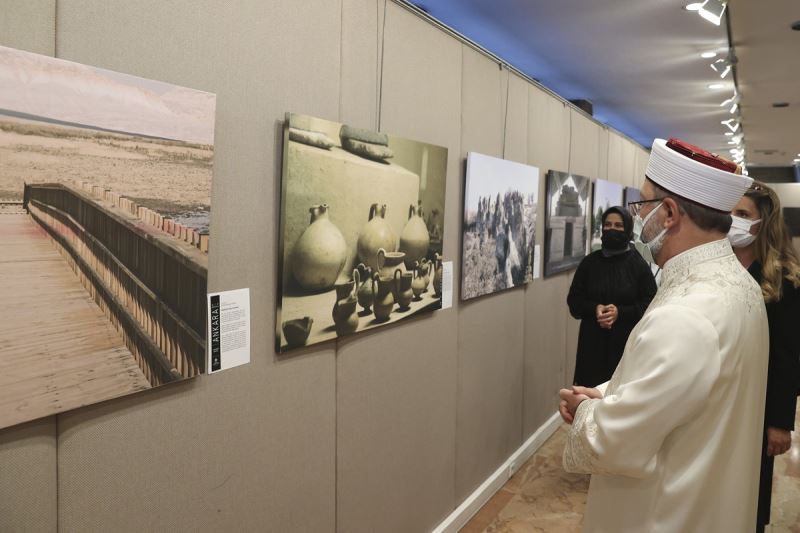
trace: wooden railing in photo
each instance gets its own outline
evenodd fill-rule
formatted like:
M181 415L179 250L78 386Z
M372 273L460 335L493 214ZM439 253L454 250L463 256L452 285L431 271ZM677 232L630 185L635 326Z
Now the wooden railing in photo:
M204 371L206 350L205 335L208 236L175 223L108 190L85 184L80 187L54 184L25 184L24 205L30 214L48 233L58 245L59 250L97 303L120 332L143 372L153 386L193 376Z

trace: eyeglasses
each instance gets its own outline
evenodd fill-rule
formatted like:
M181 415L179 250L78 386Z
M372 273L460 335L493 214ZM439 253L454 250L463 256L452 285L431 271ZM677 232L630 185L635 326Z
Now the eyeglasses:
M645 204L655 202L659 202L663 200L663 198L656 198L654 199L637 201L635 202L631 202L627 204L627 208L632 217L638 216Z

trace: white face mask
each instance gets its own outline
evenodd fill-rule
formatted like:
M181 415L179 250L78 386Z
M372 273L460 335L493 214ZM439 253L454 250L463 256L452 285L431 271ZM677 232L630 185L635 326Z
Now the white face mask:
M637 250L648 263L655 263L655 257L660 252L663 245L663 241L668 228L663 228L661 232L653 238L646 242L642 238L647 223L655 213L663 204L661 201L643 220L638 214L634 218L633 232L634 238L634 245Z
M750 233L752 226L760 222L761 218L753 221L735 216L731 216L732 220L732 224L728 234L728 238L732 246L736 248L746 247L753 243L757 236Z

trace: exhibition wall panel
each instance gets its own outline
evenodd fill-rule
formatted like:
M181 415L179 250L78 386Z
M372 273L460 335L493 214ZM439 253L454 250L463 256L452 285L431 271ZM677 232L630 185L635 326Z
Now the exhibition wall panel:
M521 424L523 352L525 328L523 308L524 290L517 289L460 302L458 314L458 396L456 454L456 499L461 501L486 479L522 443ZM527 145L527 138L514 135L526 132L517 127L514 132L504 130L507 116L526 116L527 98L521 99L517 90L511 100L508 71L500 70L495 62L464 45L462 76L462 124L461 157L472 151L496 157L503 157L503 142L517 152ZM463 178L459 188L459 197L463 197ZM509 108L505 107L507 94Z
M0 525L0 531L28 531L55 532L57 527L57 510L56 417L49 417L29 423L0 431ZM0 5L0 45L51 56L55 55L55 20L56 0L1 0Z
M337 530L350 532L395 531L430 531L458 505L454 495L457 336L457 312L450 310L410 319L376 333L365 333L339 343L337 362ZM444 257L448 261L457 259L459 251L459 226L461 205L458 193L460 180L461 45L400 7L387 3L380 130L449 148L448 155L444 233Z
M458 281L454 282L454 308L279 357L273 350L283 118L287 110L448 147L444 257L454 263L454 280L459 280L465 158L469 150L533 165L540 169L539 213L544 209L545 173L552 168L632 185L646 151L397 4L380 0L241 1L234 8L218 2L73 1L56 3L0 0L0 43L217 94L209 291L249 287L252 319L251 363L222 373L77 410L0 432L0 471L12 474L0 476L0 531L230 530L241 531L430 531L557 411L559 389L571 380L578 322L569 316L566 303L571 273L536 279L527 286L463 303L458 300ZM544 249L544 216L537 216L536 242Z
M281 147L280 124L286 110L298 109L323 118L338 119L341 4L321 0L296 3L251 1L238 3L235 9L217 2L61 2L57 22L57 49L64 58L214 92L218 95L209 291L249 287L252 317L252 363L225 373L62 415L59 420L59 528L65 531L166 530L219 530L333 531L335 522L335 361L333 344L278 360L272 349L277 262L275 258Z
M558 275L547 278L538 278L526 287L524 297L524 311L526 332L524 340L523 411L523 440L534 433L558 408L558 391L565 383L567 313L566 308L566 297L568 286L568 275ZM569 163L570 137L570 109L563 103L537 87L529 86L528 111L528 164L540 167L539 213L543 213L546 181L544 175L548 169L567 170ZM540 215L537 219L537 235L545 235L545 217ZM544 238L539 240L543 264Z

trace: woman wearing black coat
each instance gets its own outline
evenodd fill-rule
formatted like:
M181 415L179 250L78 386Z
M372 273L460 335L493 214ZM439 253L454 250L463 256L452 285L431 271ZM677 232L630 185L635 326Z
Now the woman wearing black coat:
M581 320L573 384L589 387L593 387L610 379L621 357L630 332L641 318L658 289L649 266L631 246L633 223L630 214L623 207L611 207L603 213L602 248L585 257L576 271L567 299L570 312L573 317Z
M766 306L770 341L759 493L757 532L762 532L770 521L771 496L773 480L774 456L785 453L791 447L791 432L794 428L798 388L800 381L800 332L797 327L800 316L800 262L793 248L783 219L779 199L773 190L758 183L748 190L732 212L733 222L729 235L735 254L761 287Z

